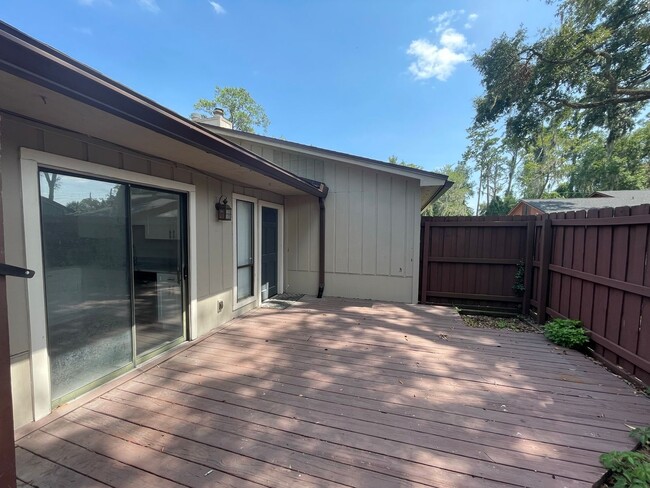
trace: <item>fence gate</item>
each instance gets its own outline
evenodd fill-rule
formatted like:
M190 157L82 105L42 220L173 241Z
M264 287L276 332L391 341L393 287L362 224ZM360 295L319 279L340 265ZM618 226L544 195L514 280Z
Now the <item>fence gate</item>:
M535 235L535 218L528 216L503 216L495 217L423 217L421 221L421 241L420 302L461 306L469 309L476 308L528 313L530 304L530 294L524 294L523 289L530 289Z

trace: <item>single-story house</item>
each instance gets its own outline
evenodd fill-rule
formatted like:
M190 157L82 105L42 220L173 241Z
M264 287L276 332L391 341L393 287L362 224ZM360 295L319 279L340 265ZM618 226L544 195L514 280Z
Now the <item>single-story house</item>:
M5 263L35 271L32 279L6 278L7 311L0 307L0 331L8 332L8 344L0 344L0 366L10 361L14 427L43 418L55 408L180 343L198 337L259 305L265 297L284 292L412 302L417 301L421 209L451 186L446 176L313 147L214 127L209 119L197 123L175 113L6 24L0 23L0 166L1 200L0 225Z
M556 212L579 211L609 207L613 208L617 207L641 205L642 204L650 204L650 189L644 190L635 190L601 191L595 192L587 198L525 199L519 201L517 205L509 212L509 215L538 215Z

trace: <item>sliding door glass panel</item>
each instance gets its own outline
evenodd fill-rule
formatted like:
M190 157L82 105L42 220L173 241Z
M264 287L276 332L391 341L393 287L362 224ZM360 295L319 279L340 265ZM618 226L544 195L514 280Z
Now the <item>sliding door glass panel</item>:
M124 185L40 171L40 196L47 317L48 347L50 359L52 398L56 399L92 383L132 362L132 329L126 212L126 199L127 189Z
M236 200L236 209L237 275L237 301L253 296L253 271L254 262L253 251L254 253L253 228L254 223L253 212L254 208L252 202Z
M140 355L174 341L184 335L183 319L182 252L183 235L181 221L181 195L152 189L131 187L131 227L133 251L134 286L134 310L136 334L136 354Z

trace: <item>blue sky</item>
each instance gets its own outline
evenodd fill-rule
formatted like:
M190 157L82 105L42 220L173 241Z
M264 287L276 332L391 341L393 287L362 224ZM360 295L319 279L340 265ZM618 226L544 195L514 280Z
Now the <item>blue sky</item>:
M533 33L554 23L554 8L542 0L425 1L415 0L238 0L3 0L0 12L1 19L179 113L188 117L197 98L213 96L214 85L245 87L266 110L271 122L267 135L383 160L393 154L431 170L458 161L466 145L465 136L473 116L472 99L481 93L480 78L469 61L472 54L488 47L492 39L503 32L512 33L523 24Z

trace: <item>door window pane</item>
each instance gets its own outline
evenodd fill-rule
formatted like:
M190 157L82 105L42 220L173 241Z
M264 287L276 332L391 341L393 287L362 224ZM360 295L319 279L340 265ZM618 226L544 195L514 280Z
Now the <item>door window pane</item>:
M126 222L126 186L49 172L40 172L41 215L46 295L48 343L51 372L52 398L56 399L97 380L132 362L131 311L128 253L128 236Z
M254 249L254 233L253 229L254 221L253 213L254 207L252 202L236 200L236 221L237 287L237 301L253 295L253 273L254 259L253 255Z

